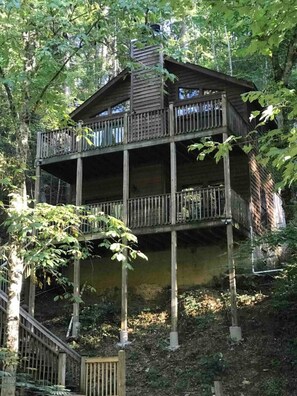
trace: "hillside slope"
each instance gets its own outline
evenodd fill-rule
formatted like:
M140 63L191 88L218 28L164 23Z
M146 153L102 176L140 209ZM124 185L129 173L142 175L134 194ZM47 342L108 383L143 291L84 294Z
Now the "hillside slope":
M188 396L192 395L207 396L212 394L210 388L215 379L222 380L225 396L288 396L297 395L297 379L296 375L297 355L297 338L295 330L297 321L293 312L276 311L271 304L271 287L266 285L264 293L260 293L258 284L256 288L239 291L239 314L244 340L236 346L229 340L229 319L228 296L217 289L197 288L185 291L180 296L179 349L173 352L168 350L168 338L170 330L169 303L169 290L164 290L152 301L148 302L132 294L130 296L129 338L132 343L126 348L127 358L127 396ZM119 304L106 295L100 301L84 307L82 314L82 334L80 340L73 344L81 353L100 356L108 356L117 354L118 349L116 345L118 338ZM55 306L52 305L52 311L43 311L43 322L60 336L66 333L65 313L69 314L69 307L64 306L59 309L61 316L57 316ZM44 297L38 302L43 305L49 296Z

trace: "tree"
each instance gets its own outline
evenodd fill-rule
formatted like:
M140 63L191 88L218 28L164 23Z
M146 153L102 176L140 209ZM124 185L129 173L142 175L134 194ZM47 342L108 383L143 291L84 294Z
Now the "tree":
M265 58L269 65L267 69L269 78L262 82L262 90L250 93L244 96L243 100L257 101L265 108L262 113L257 112L252 115L260 120L260 125L272 120L277 120L278 127L262 136L260 140L260 151L266 163L269 163L280 172L281 176L279 186L290 186L296 183L296 166L297 152L296 147L297 133L294 121L297 116L296 74L297 54L297 11L295 2L290 0L283 1L277 0L269 1L242 0L224 1L222 5L210 0L209 3L213 12L220 12L223 17L234 30L240 42L245 44L240 52L243 57L259 55Z

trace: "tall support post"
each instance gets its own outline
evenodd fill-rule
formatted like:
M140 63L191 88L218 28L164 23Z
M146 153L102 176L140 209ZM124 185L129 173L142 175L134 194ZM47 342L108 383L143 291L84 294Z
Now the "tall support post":
M128 317L128 280L127 257L127 251L125 250L124 254L126 258L122 263L122 269L121 292L121 319L120 342L120 346L125 346L128 342L128 323L127 325ZM128 222L128 210L129 188L129 153L126 148L123 153L123 221L126 226ZM127 241L123 239L123 243L127 243Z
M41 168L40 164L41 144L41 134L42 133L38 132L37 137L36 163L35 180L35 194L34 199L35 197L35 204L39 203L40 201L41 183ZM31 266L30 271L29 285L28 306L28 311L30 315L34 316L35 312L35 297L36 293L35 280L35 268Z
M177 274L177 234L175 230L172 230L171 233L171 321L170 344L170 349L174 350L179 347L178 340L178 297ZM170 164L171 186L171 224L174 226L176 223L176 192L177 188L176 155L176 151L175 142L173 141L174 131L174 120L173 105L174 104L170 103L169 108L169 130L171 138L170 147Z
M231 313L231 321L230 334L231 338L235 341L240 341L242 338L241 333L241 329L238 325L237 301L236 292L236 272L233 251L234 246L233 239L232 211L231 198L231 187L230 168L230 164L229 151L224 157L223 163L224 165L224 173L225 195L226 226L227 242L227 258L228 262L229 282L230 293ZM228 136L227 133L223 133L223 142L226 141Z
M74 287L73 294L74 299L73 308L73 316L72 337L77 338L79 334L79 329L80 325L79 318L79 311L80 303L79 305L80 293L80 259L75 259L73 269L74 269L73 282L73 289ZM78 157L77 162L76 186L76 206L80 206L82 203L82 192L83 170L83 161L81 157Z

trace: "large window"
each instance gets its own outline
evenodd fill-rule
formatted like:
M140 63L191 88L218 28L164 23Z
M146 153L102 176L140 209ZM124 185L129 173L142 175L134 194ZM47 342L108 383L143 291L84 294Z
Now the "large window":
M214 89L204 88L196 88L198 87L193 88L179 87L178 90L178 100L187 100L194 99L200 96L205 96L212 95L217 93L222 92L222 91Z

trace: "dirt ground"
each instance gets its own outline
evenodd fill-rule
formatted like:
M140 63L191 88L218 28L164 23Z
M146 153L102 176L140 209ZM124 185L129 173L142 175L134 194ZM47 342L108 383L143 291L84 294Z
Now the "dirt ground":
M195 288L181 292L179 298L179 348L173 352L168 349L170 326L170 297L169 290L164 290L152 301L146 301L130 292L129 299L129 339L132 343L126 347L127 369L127 396L211 396L211 386L214 380L222 380L224 396L297 396L297 378L296 374L297 352L296 322L293 315L279 314L271 306L270 285L266 285L261 293L258 287L247 290L239 290L239 319L242 330L243 340L235 345L229 338L230 319L227 294L217 289ZM111 356L118 353L119 296L111 293L101 297L91 297L92 305L85 304L81 317L81 338L71 344L81 353L93 356ZM71 310L71 306L62 302L53 303L51 294L45 293L38 299L37 316L45 325L62 338L65 338Z

